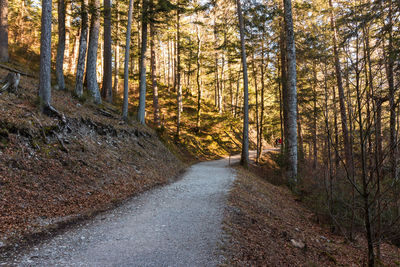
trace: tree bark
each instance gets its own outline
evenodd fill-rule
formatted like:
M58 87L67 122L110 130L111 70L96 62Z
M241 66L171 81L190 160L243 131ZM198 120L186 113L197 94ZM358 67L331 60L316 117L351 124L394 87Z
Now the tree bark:
M249 138L248 134L249 124L249 116L248 93L248 83L247 64L247 60L245 44L244 27L244 21L241 6L240 0L236 0L237 6L237 10L239 22L240 39L241 47L241 54L243 73L243 84L244 92L243 125L243 129L242 148L241 159L240 161L241 165L247 168L249 163Z
M201 58L201 50L202 40L200 34L199 27L200 26L196 25L197 39L197 53L196 60L197 68L196 72L197 92L197 112L196 116L197 120L196 124L198 131L200 130L201 118L201 99L202 95L201 84Z
M339 95L340 113L341 117L343 138L345 152L345 156L348 173L351 179L353 175L351 170L353 169L353 164L352 160L350 143L349 138L347 122L345 102L345 98L343 86L341 70L339 57L339 53L337 45L337 31L335 18L334 16L332 0L329 0L329 5L331 9L331 29L333 32L333 44L334 60L336 76L338 91Z
M103 74L102 95L106 101L111 103L113 99L112 92L112 48L111 25L111 0L104 0L104 44L103 59L104 57Z
M40 57L40 63L39 86L39 96L41 103L41 107L44 112L46 108L51 108L51 38L52 16L52 0L42 0L42 6L41 29L41 34Z
M63 73L64 65L64 60L65 46L66 36L65 19L66 15L65 0L58 0L58 45L57 49L56 66L56 73L58 85L58 89L61 90L65 90L64 71Z
M8 0L0 0L0 62L8 62L9 58L8 45Z
M156 61L155 44L154 42L156 38L155 36L154 17L154 1L150 0L150 13L152 17L151 21L150 22L150 33L151 61L151 77L152 81L153 97L153 103L154 121L154 125L157 127L161 126L160 125L159 107L158 94L158 88L156 66Z
M177 130L176 135L178 139L180 135L180 128L181 114L183 110L182 99L181 75L180 52L180 48L181 50L180 43L180 17L179 0L178 1L178 8L176 18L177 19L176 24L177 28L176 43L176 60L177 64L176 69L176 80L177 100Z
M128 101L129 93L128 95L129 89L129 66L130 46L131 34L132 20L133 0L129 0L128 21L127 29L126 34L126 47L125 51L124 68L124 94L123 101L122 116L123 120L127 120L128 114Z
M118 93L119 82L119 78L120 60L120 44L119 46L120 25L119 20L120 22L120 16L118 6L118 2L116 2L117 6L116 5L117 16L116 23L115 21L116 35L117 37L115 41L115 60L114 79L114 85L113 85L115 93Z
M297 112L297 100L296 77L296 60L294 32L293 26L292 11L291 0L284 0L284 13L285 21L286 43L286 47L288 63L288 74L287 95L286 93L287 101L287 116L285 119L287 122L288 129L287 130L287 145L288 167L288 177L289 183L293 185L297 184Z
M145 115L146 93L146 59L147 43L147 39L148 33L147 35L148 15L148 4L147 0L143 0L142 9L142 32L141 45L140 64L139 73L140 77L139 88L140 93L139 97L138 120L141 124L145 124Z
M91 12L91 20L89 36L89 40L87 62L87 68L86 72L87 80L87 84L88 90L92 97L93 97L94 103L99 104L102 102L97 81L97 56L99 36L100 25L99 8L99 0L91 0L90 8Z
M82 97L83 93L83 82L85 67L87 47L88 24L88 9L87 11L88 0L82 0L81 3L81 31L79 47L78 60L76 74L76 78L75 93L78 97Z

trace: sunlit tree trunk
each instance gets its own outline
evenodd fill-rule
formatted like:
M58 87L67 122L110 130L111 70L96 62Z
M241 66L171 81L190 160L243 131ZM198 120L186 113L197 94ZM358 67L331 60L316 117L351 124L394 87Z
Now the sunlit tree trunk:
M201 82L201 52L202 40L200 34L199 27L200 26L196 25L197 41L197 53L196 60L197 68L196 73L197 93L197 112L196 116L197 122L196 121L197 129L200 130L201 118L201 99L202 95Z
M85 67L86 59L87 46L88 24L88 0L82 0L81 3L81 31L79 47L78 60L76 74L76 78L75 93L78 97L82 97L83 93L83 83Z
M129 64L130 48L131 34L132 20L133 0L129 0L128 21L126 35L126 46L125 50L124 69L124 94L123 99L122 118L123 120L127 120L128 114L128 101L129 93L128 95L129 89Z
M120 59L120 46L119 42L120 42L119 38L120 34L120 16L118 7L118 3L117 1L116 6L117 16L115 24L116 32L117 37L115 41L115 57L114 76L114 86L113 84L114 92L117 93L118 93L119 83L119 79Z
M176 21L177 32L176 39L176 65L177 63L176 70L176 79L177 101L177 128L176 135L179 139L180 134L181 120L181 114L183 110L182 99L181 75L180 52L181 47L180 46L180 9L177 10ZM178 2L178 7L179 5L179 0Z
M156 65L155 40L155 29L153 20L154 19L150 20L150 37L151 59L151 75L153 94L153 104L154 120L154 124L157 128L160 125L158 95L158 85L157 80ZM150 0L150 13L153 18L154 18L154 1Z

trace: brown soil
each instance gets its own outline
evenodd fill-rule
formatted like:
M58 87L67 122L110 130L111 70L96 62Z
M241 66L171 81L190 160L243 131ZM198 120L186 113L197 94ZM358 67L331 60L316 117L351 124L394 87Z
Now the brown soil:
M121 122L120 116L113 106L106 104L95 108L89 100L83 103L72 97L70 92L53 91L53 99L54 107L67 116L66 124L62 123L59 119L42 115L35 102L38 83L36 79L21 76L20 92L16 94L3 93L0 98L0 251L75 220L86 217L110 207L133 195L158 185L167 183L181 172L186 167L160 141L155 131L149 128L133 122L126 124ZM0 68L0 77L4 77L8 72Z
M237 170L238 176L231 191L229 199L229 206L226 211L224 227L228 236L225 246L228 266L366 266L366 242L362 236L357 236L354 243L347 242L343 237L333 234L327 229L316 222L315 215L302 205L290 191L284 186L275 186L255 174L238 167ZM400 248L387 244L383 244L381 249L383 264L389 266L400 266ZM268 175L277 175L271 168Z

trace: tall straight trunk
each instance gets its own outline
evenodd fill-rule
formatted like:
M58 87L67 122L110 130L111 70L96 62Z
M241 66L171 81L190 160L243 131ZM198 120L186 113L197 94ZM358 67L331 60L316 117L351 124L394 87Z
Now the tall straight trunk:
M280 79L281 91L280 90L281 96L281 124L283 124L283 129L282 140L283 138L282 146L284 154L288 153L287 152L287 138L288 122L285 118L287 117L288 110L287 99L288 85L287 64L286 38L284 29L285 25L283 21L281 22L280 41L279 43L280 47L280 69L281 75Z
M248 167L249 161L249 120L249 116L248 93L248 83L247 64L247 60L245 44L244 27L244 21L241 6L240 0L236 0L237 6L237 10L239 22L240 39L241 47L241 54L243 73L243 84L244 94L243 113L244 111L243 118L243 127L242 150L240 163L245 167Z
M236 91L235 98L234 115L234 117L236 117L238 113L239 97L240 81L240 70L237 75Z
M73 50L72 55L70 58L69 68L69 72L73 74L76 74L76 69L79 52L79 43L81 32L82 31L78 30L74 40L73 46Z
M76 78L75 93L78 97L82 97L83 93L83 82L85 69L86 57L87 47L88 25L88 0L81 0L81 30L79 47L78 60L76 74Z
M313 169L316 169L317 165L318 154L317 153L317 115L318 117L317 110L317 72L316 67L314 62L313 67L313 116L314 114L312 130L313 132ZM328 143L328 147L330 151L330 146Z
M299 161L304 161L304 143L302 133L301 123L301 119L300 114L298 108L297 109L297 126L298 144L298 157Z
M260 140L259 144L258 149L260 152L258 155L259 159L258 157L257 161L260 161L263 149L263 126L264 108L265 110L264 103L264 93L265 89L264 72L264 39L262 39L261 63L261 94L260 99L261 109L260 113L259 132L259 136Z
M42 0L42 6L41 29L40 59L39 87L39 96L41 103L41 107L43 111L51 107L51 38L52 16L52 0Z
M148 36L147 32L148 18L148 0L143 0L142 9L142 31L140 61L139 76L140 74L139 89L139 99L138 116L138 120L141 124L145 124L145 115L146 93L146 62L147 40L147 36Z
M180 133L180 128L181 114L183 110L182 99L181 75L180 54L180 48L181 50L180 43L180 9L178 9L177 12L177 22L176 47L176 60L177 64L176 69L176 83L177 89L176 87L177 93L177 130L176 135L179 139ZM178 7L179 5L179 0L178 1Z
M97 80L97 56L99 36L100 24L99 0L91 0L90 4L91 16L91 21L89 35L89 40L87 62L87 68L86 72L87 84L88 90L92 97L93 97L94 103L99 104L102 102L98 85Z
M127 120L128 112L128 100L129 94L128 96L129 88L129 64L130 48L131 34L132 20L133 0L129 0L128 21L127 29L126 34L126 47L125 51L124 68L124 92L123 101L122 116L123 120Z
M398 171L397 165L398 161L397 157L398 153L397 135L396 128L396 108L395 97L394 74L394 62L395 54L393 46L393 18L392 1L390 0L388 1L389 5L388 24L387 26L388 30L388 42L386 58L386 74L387 78L389 95L390 121L390 156L391 170L392 180L397 181L399 176Z
M118 2L116 2L116 4L117 18L115 22L116 34L117 37L115 41L115 60L114 79L114 86L113 84L114 92L118 94L119 80L120 58L120 47L119 43L120 29L120 16L118 6Z
M295 45L293 25L292 11L291 0L284 0L284 13L285 21L286 43L286 47L288 63L288 74L287 95L286 93L287 101L287 116L285 119L287 122L288 129L287 130L287 146L288 168L288 177L289 183L293 185L297 184L297 114L297 100L296 77L296 60Z
M190 83L191 72L192 60L193 52L191 48L190 47L190 51L188 61L189 61L188 64L188 71L186 77L187 78L186 83L186 94L191 94Z
M334 86L333 89L333 103L334 121L334 134L335 148L336 146L335 153L335 170L338 170L340 161L339 148L339 134L338 125L337 110L336 101L337 103L336 94L336 90Z
M368 187L369 180L367 176L367 168L365 143L364 124L362 115L363 111L362 112L363 105L361 102L361 95L359 85L360 77L360 73L358 69L358 36L357 34L356 45L356 60L355 64L356 80L357 106L358 119L359 129L360 147L361 165L361 176L363 192L362 196L364 207L364 222L366 229L366 235L368 246L368 265L371 267L375 265L375 258L373 246L374 241L373 240L371 211L370 194Z
M232 70L229 64L229 59L227 62L227 67L229 71L229 84L230 100L230 106L231 114L234 115L234 96L233 87L232 78L233 80L232 74Z
M171 59L171 52L172 54L171 49L170 41L168 38L168 51L167 55L168 59L168 85L167 83L168 87L168 91L170 91L171 83L171 70L172 66Z
M112 48L111 25L111 0L104 0L104 46L103 57L104 59L103 72L102 95L106 101L111 103L113 99L112 92Z
M221 59L221 71L220 84L219 89L218 98L219 114L222 114L223 108L223 100L224 82L224 74L225 70L224 69L225 65L225 61L224 54L222 54Z
M58 0L58 45L57 49L56 66L56 72L58 87L59 90L65 90L64 70L64 55L65 51L66 31L65 23L66 13L65 0Z
M0 0L0 62L8 62L9 58L8 45L8 0Z
M150 38L151 60L151 75L153 94L153 104L154 120L154 124L157 128L160 124L159 112L158 93L158 87L156 73L156 65L155 40L155 31L153 19L151 19L150 22ZM153 18L154 16L154 1L150 0L150 13Z
M200 34L199 27L200 26L196 25L197 41L197 53L196 60L197 68L196 73L197 93L197 119L196 126L197 124L197 129L200 130L201 118L201 99L202 95L201 84L201 58L201 50L202 40Z
M284 137L284 131L283 112L283 88L284 84L283 81L284 73L282 69L282 64L285 60L283 59L285 58L282 54L283 50L281 47L281 55L277 65L278 65L278 77L280 74L280 79L278 79L278 85L277 90L278 88L279 104L280 126L280 135L281 141ZM285 153L284 152L284 142L281 142L281 154ZM280 43L282 43L282 39L281 38ZM280 62L281 64L278 63Z
M64 65L64 70L68 71L70 69L71 59L70 47L71 39L71 32L70 34L71 28L71 16L67 13L71 13L71 3L70 3L67 1L65 1L65 11L66 9L65 16L65 40Z
M328 161L327 162L328 166L329 180L329 185L327 186L328 198L328 208L331 215L333 214L333 176L334 178L333 171L331 153L331 133L329 123L329 114L328 101L329 95L327 79L328 79L327 66L325 62L324 67L324 85L325 95L324 93L325 99L324 108L325 108L324 112L326 132L327 132L326 138L327 146Z
M335 16L333 11L333 7L332 0L329 0L329 5L332 10L330 16L331 25L331 29L333 32L333 47L335 70L339 97L340 111L342 127L343 139L345 152L345 156L348 173L351 179L353 175L351 170L353 169L353 165L351 152L351 148L349 138L347 122L345 102L345 98L342 79L341 69L339 57L339 53L337 45L337 32Z
M253 50L252 57L252 69L254 85L255 90L256 110L255 114L256 128L256 161L258 164L258 159L260 158L259 143L260 143L259 128L259 114L258 95L257 76L257 74L255 64L255 57L254 52Z

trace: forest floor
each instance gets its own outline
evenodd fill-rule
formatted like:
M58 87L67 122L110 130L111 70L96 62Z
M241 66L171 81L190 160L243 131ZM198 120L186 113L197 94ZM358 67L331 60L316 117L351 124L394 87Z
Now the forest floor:
M366 266L366 239L358 233L355 242L349 242L341 236L332 233L328 227L318 223L315 214L305 207L303 203L284 185L278 186L271 183L279 184L282 179L278 167L267 153L263 165L259 166L252 164L249 171L237 166L237 178L234 183L228 198L228 206L225 212L224 230L228 235L224 247L227 259L226 266ZM381 244L382 266L400 266L400 249L390 244Z
M127 201L121 206L97 216L92 220L81 223L72 229L61 234L50 240L34 246L20 254L12 255L2 263L7 266L215 266L222 260L219 256L219 244L223 233L221 228L226 199L231 184L235 177L234 171L228 167L229 162L238 162L240 156L230 160L226 159L203 162L192 165L179 180L168 185L151 190Z
M118 93L115 106L105 103L98 106L94 105L87 96L80 100L74 97L70 90L66 91L52 90L53 106L67 117L65 123L58 118L45 116L39 110L37 97L38 78L22 76L18 93L14 94L4 93L0 95L0 253L14 250L54 234L60 229L118 205L129 198L154 187L172 182L191 164L198 161L218 158L236 152L240 143L240 119L229 118L230 124L226 125L211 105L203 102L204 122L199 130L194 128L194 96L185 96L181 138L176 139L174 135L174 116L175 96L174 92L161 92L160 99L163 127L157 131L131 120L127 123L121 122ZM137 93L134 89L136 84L131 81L130 118L134 117L137 106ZM12 64L8 66L24 72L34 73L21 66L30 66L22 62L18 65ZM0 67L0 78L5 77L9 71ZM67 81L68 88L72 89L73 80L68 76ZM152 108L149 104L147 113L151 114ZM148 99L150 104L152 95Z

